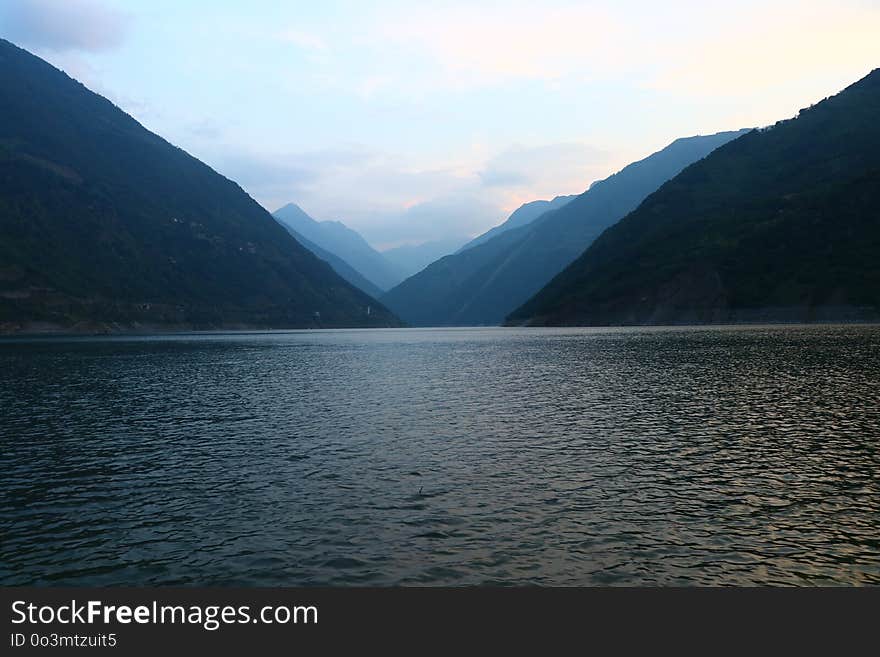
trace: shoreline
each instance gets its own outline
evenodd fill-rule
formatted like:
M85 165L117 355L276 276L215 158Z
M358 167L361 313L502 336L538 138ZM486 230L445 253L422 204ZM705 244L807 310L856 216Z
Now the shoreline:
M748 322L710 323L578 325L574 324L542 325L514 324L485 325L391 326L268 326L234 324L226 326L208 327L155 325L95 330L94 328L58 327L27 327L20 330L10 330L6 327L0 327L0 340L24 338L56 338L145 337L149 336L251 334L296 332L406 330L434 331L439 330L476 330L497 329L501 330L588 329L599 331L625 329L661 330L666 329L714 329L808 327L839 327L880 326L880 320L825 320L812 322L796 321L765 321Z

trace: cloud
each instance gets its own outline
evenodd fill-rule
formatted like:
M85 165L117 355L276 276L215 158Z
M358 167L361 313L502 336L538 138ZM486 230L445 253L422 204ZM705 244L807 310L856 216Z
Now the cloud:
M506 170L502 164L501 167L490 168L483 171L479 174L483 184L488 187L513 187L521 185L530 181L528 175L520 171Z
M287 29L278 34L279 40L292 44L297 47L305 50L324 51L328 49L327 44L324 38L314 33L293 29Z
M378 41L425 54L438 65L449 82L462 87L502 83L512 79L555 80L570 74L602 69L605 60L620 61L621 43L625 36L634 37L625 22L605 9L579 3L550 7L543 3L507 2L500 6L463 3L437 5L415 4L405 13L385 16L376 30Z
M880 4L836 2L831 12L827 3L813 0L763 5L758 12L734 14L722 23L713 24L711 13L700 17L713 28L695 35L685 43L662 43L655 47L655 54L665 62L664 68L647 83L649 87L681 94L734 98L749 94L767 94L780 86L804 80L824 84L827 76L840 77L841 73L853 80L866 74L880 59Z
M481 147L474 147L469 158L461 157L424 169L402 155L384 153L357 146L308 152L292 152L270 156L235 151L233 147L215 157L204 158L223 174L235 180L267 209L272 210L293 200L318 220L340 220L359 231L372 245L383 248L454 237L472 237L501 222L517 207L525 202L584 191L591 181L609 175L612 170L605 152L587 144L563 143L537 146L519 145L488 156Z
M418 62L422 76L397 75L396 84L421 94L497 87L501 85L537 81L555 89L562 85L600 82L712 98L762 93L785 81L865 75L880 57L880 5L874 0L781 0L771 3L747 0L732 5L693 0L670 3L619 2L611 3L539 3L510 0L503 3L417 3L379 15L363 42L378 52L398 52L397 62Z
M318 220L340 220L363 233L366 239L379 247L476 234L503 219L504 212L494 195L483 192L475 166L463 167L459 162L441 167L422 169L400 155L390 155L355 145L349 147L306 152L290 152L271 155L242 150L232 145L223 145L212 153L197 153L222 174L234 180L267 209L273 210L291 201L298 203Z
M214 140L222 136L224 133L221 125L215 121L209 118L205 118L189 123L186 127L188 133L197 138L204 140Z
M394 77L387 75L368 75L359 82L355 87L357 93L363 100L368 100L374 97L378 92L394 83Z
M300 195L319 178L320 172L295 158L276 158L268 155L234 152L215 157L205 158L223 175L235 181L259 200L266 199L288 198L292 200ZM274 206L266 205L267 209L274 210Z
M224 136L223 127L207 119L203 125L196 123L187 128L190 136L203 138L191 152L225 176L239 183L244 189L267 209L273 210L291 201L304 202L318 193L326 194L331 198L339 197L339 190L350 191L342 187L333 192L333 185L342 185L359 171L371 168L376 156L371 152L356 146L305 152L259 152L224 142L216 137ZM350 199L350 192L343 197Z
M491 200L464 191L418 203L402 210L388 212L362 218L357 227L372 244L381 249L393 248L405 244L419 244L424 242L457 238L465 239L481 232L487 227L500 222L501 209Z
M129 25L128 16L118 11L107 7L96 0L4 0L4 5L0 10L0 21L8 38L27 47L45 49L56 52L75 51L97 52L116 48L124 41Z
M533 146L514 145L488 160L479 175L484 186L522 189L545 190L557 189L560 185L569 187L569 192L585 190L588 183L606 171L609 165L609 154L603 150L584 143L559 143Z

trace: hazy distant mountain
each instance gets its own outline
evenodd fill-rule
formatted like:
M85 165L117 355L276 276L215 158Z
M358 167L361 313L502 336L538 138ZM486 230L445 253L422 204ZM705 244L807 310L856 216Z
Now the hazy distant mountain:
M334 254L346 262L374 285L382 290L388 290L405 277L379 253L368 244L360 234L337 221L316 221L294 203L290 203L272 213L277 219L321 248Z
M635 208L643 199L686 166L706 155L717 147L745 133L740 131L679 139L660 151L591 186L587 191L559 207L545 212L526 225L504 231L481 244L439 260L384 295L381 299L406 322L416 325L488 325L501 323L506 315L533 295L582 252L606 228Z
M458 253L483 243L503 232L529 224L549 210L561 207L574 199L577 195L568 196L557 196L552 201L540 200L533 201L522 205L516 210L501 224L492 228L461 247Z
M288 226L281 224L297 241L319 258L330 264L334 271L350 283L354 285L374 298L378 298L383 292L342 259L312 242L296 231Z
M24 330L47 326L98 330L138 326L177 327L276 326L280 327L393 325L398 321L370 297L340 278L333 270L297 242L236 184L147 130L116 107L44 61L0 39L0 329Z
M406 278L420 271L433 262L446 255L455 252L466 238L452 238L454 239L430 241L417 245L407 245L382 251L382 255Z
M880 68L840 93L800 112L798 117L749 134L721 148L672 179L617 225L609 229L576 261L543 290L509 317L511 322L541 324L633 324L880 319L880 73Z

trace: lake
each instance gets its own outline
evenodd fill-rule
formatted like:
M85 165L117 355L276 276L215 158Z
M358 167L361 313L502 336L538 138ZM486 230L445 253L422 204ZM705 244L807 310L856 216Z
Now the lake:
M0 585L549 585L880 584L880 326L778 326L717 328L355 330L0 340L0 537Z

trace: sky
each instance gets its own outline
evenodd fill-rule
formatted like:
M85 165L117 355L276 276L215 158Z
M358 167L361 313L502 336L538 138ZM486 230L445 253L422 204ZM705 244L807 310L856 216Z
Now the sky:
M1 0L0 35L46 59L118 105L149 128L233 179L270 212L292 200L318 220L342 220L379 249L443 238L474 236L501 222L523 202L584 191L590 183L660 149L678 137L768 125L844 88L880 65L880 0L692 2L629 0L610 2L486 2L187 0Z

